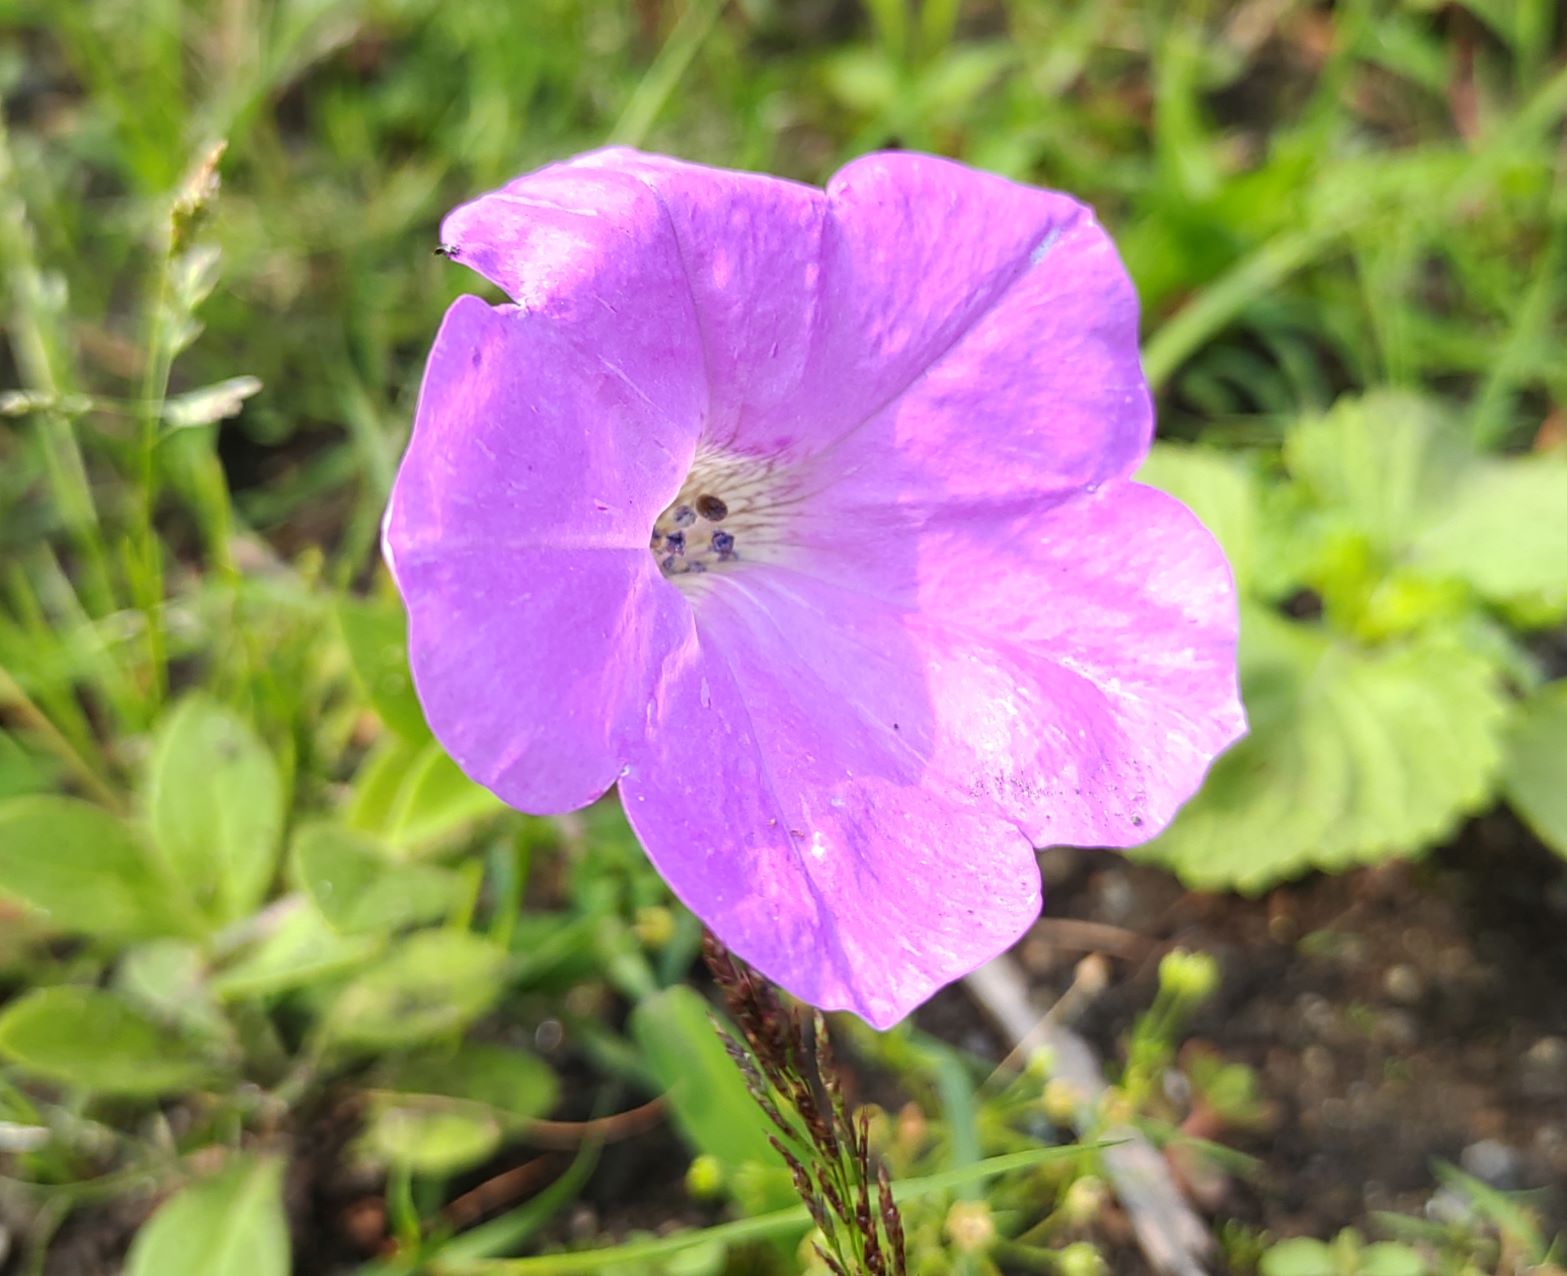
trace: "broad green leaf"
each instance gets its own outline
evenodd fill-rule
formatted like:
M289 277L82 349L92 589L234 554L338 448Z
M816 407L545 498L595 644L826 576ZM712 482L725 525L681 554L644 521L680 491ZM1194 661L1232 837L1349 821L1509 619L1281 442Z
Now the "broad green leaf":
M429 738L429 731L412 683L407 654L406 619L399 606L358 599L344 599L338 606L338 616L353 669L381 720L394 732L405 739L422 742Z
M1224 550L1240 591L1245 592L1253 584L1260 525L1259 497L1255 477L1238 458L1208 448L1162 443L1155 445L1136 477L1138 481L1158 488L1185 504L1218 540Z
M381 949L380 937L364 935L346 936L333 929L314 907L300 899L298 908L287 914L273 930L209 981L213 995L223 1002L271 996L336 978L368 963Z
M374 750L355 782L356 796L349 813L349 821L354 827L376 834L397 849L416 849L446 837L481 819L505 810L504 804L487 790L467 778L433 738L419 746L395 736Z
M1524 704L1510 735L1502 785L1506 798L1544 843L1567 858L1567 678L1547 684Z
M332 926L343 933L389 932L415 923L433 921L449 913L466 892L465 882L456 874L434 866L390 860L373 841L348 829L322 824L304 828L295 840L293 858L294 876Z
M1339 1276L1339 1264L1333 1248L1325 1242L1311 1238L1300 1237L1286 1240L1273 1245L1263 1254L1258 1267L1260 1276Z
M748 1164L780 1168L782 1160L767 1138L771 1128L748 1091L744 1079L718 1037L707 1003L690 987L675 984L642 1000L632 1012L630 1028L643 1062L663 1091L676 1125L694 1151L714 1156L726 1169L725 1179L734 1181L736 1172ZM781 1177L771 1195L774 1206L788 1201L791 1191L787 1177Z
M474 1166L490 1157L502 1143L503 1131L500 1122L487 1110L470 1106L453 1107L396 1101L378 1101L372 1105L360 1145L362 1153L374 1162L394 1164L423 1175L448 1175Z
M1508 707L1490 664L1454 643L1429 638L1383 649L1364 649L1330 639L1315 628L1249 609L1242 629L1242 686L1251 733L1216 763L1203 787L1164 834L1136 854L1168 864L1195 888L1231 887L1254 892L1312 868L1336 870L1418 852L1451 831L1461 819L1491 801L1501 762L1501 738Z
M124 1276L290 1276L291 1262L289 1231L282 1198L283 1163L280 1159L241 1157L213 1177L190 1184L164 1203L142 1228L131 1245Z
M388 822L387 835L395 844L417 847L505 809L499 798L468 778L439 745L432 744L410 771Z
M409 770L432 742L427 738L416 740L387 732L369 751L360 764L354 777L345 819L350 828L382 836L386 828Z
M484 1107L508 1121L533 1119L547 1114L558 1098L558 1083L553 1072L542 1060L523 1050L481 1043L463 1043L457 1049L422 1053L397 1061L381 1078L387 1089L409 1094L444 1096Z
M1309 490L1319 505L1342 511L1384 557L1395 557L1433 513L1443 508L1460 483L1469 455L1460 435L1431 402L1407 393L1389 391L1340 400L1328 414L1296 423L1286 434L1284 456L1292 476Z
M1567 459L1554 456L1479 461L1448 507L1428 523L1415 542L1414 553L1422 570L1460 578L1487 600L1500 603L1543 603L1555 619L1567 611Z
M365 1138L365 1150L376 1159L398 1163L423 1174L449 1173L481 1161L495 1150L506 1132L550 1111L559 1092L555 1076L543 1062L526 1052L490 1045L465 1043L453 1051L434 1051L404 1059L381 1073Z
M459 1032L491 1007L503 991L507 957L492 944L466 931L442 930L417 933L404 940L382 960L356 977L338 996L326 1020L335 1042L348 1047L382 1049L412 1044Z
M22 795L46 791L52 788L58 767L45 757L36 755L24 747L12 733L0 729L0 801Z
M1367 1246L1359 1252L1354 1276L1423 1276L1430 1271L1430 1266L1418 1251L1402 1244L1386 1242L1379 1242Z
M114 974L114 988L159 1019L182 1026L193 1035L226 1042L232 1035L207 983L206 960L195 945L166 938L141 944L125 952Z
M147 807L155 837L172 867L201 905L221 924L247 916L262 900L275 872L284 817L282 784L275 761L252 729L236 713L203 696L193 694L176 707L159 729L148 776Z
M192 1044L115 993L85 987L59 986L32 991L9 1003L0 1015L0 1053L24 1070L61 1085L90 1092L135 1097L151 1097L199 1088L213 1077L213 1064Z
M38 795L11 799L0 804L0 893L32 906L61 931L120 940L187 933L198 925L195 916L181 916L168 880L123 822L97 807L71 798Z

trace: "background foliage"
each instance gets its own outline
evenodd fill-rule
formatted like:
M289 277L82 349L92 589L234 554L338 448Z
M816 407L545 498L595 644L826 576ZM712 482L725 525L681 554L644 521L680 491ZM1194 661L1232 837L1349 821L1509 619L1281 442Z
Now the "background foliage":
M558 823L516 817L463 779L429 735L406 678L399 616L374 545L428 343L446 303L478 282L431 252L444 209L525 169L611 139L820 182L848 156L884 145L932 150L1088 198L1115 234L1144 299L1145 365L1159 395L1163 438L1144 476L1189 500L1227 544L1245 600L1243 679L1253 729L1168 834L1142 853L1199 886L1257 891L1297 874L1416 855L1501 799L1567 855L1567 705L1560 634L1567 607L1566 31L1548 0L1068 4L1049 0L527 0L0 0L0 248L8 355L0 360L0 972L0 1136L32 1271L44 1270L51 1232L120 1198L148 1205L188 1181L138 1232L131 1273L283 1273L319 1184L300 1174L302 1134L351 1104L354 1160L384 1178L385 1271L455 1270L549 1237L598 1155L581 1122L663 1090L693 1149L692 1197L730 1200L743 1231L617 1252L613 1261L716 1270L743 1241L787 1266L806 1223L686 980L700 935L648 869L612 808ZM1040 1073L977 1089L985 1068L912 1029L858 1046L933 1114L926 1134L880 1128L894 1170L924 1187L909 1228L931 1271L985 1271L998 1253L1092 1271L1095 1251L1062 1249L1098 1180L1092 1152L1041 1160ZM460 1177L526 1136L574 1140L582 1151L547 1188L473 1228ZM1422 1244L1420 1263L1469 1261L1428 1235L1361 1250L1355 1236L1274 1255L1264 1271L1368 1270ZM530 1049L567 1025L585 1074L560 1079ZM1487 1214L1515 1253L1544 1254L1545 1242ZM1162 1015L1151 1057L1166 1064L1177 1021Z

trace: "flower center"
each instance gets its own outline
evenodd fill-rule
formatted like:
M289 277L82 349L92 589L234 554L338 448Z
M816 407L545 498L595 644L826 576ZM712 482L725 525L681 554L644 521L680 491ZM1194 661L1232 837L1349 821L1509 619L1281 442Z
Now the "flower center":
M650 549L664 576L676 581L736 565L745 560L765 559L777 541L778 513L782 500L780 476L771 460L730 453L709 447L699 450L677 496L656 520L650 536Z

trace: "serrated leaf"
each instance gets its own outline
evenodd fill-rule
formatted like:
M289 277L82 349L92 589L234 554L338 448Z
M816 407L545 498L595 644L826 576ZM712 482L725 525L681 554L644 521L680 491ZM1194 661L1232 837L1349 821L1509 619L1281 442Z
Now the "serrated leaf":
M287 1276L291 1270L290 1238L282 1198L282 1160L241 1158L210 1179L192 1183L165 1202L139 1232L130 1247L125 1276Z
M1567 858L1567 678L1547 684L1525 702L1510 731L1502 788L1508 800L1544 843Z
M405 615L397 604L382 605L367 600L345 599L338 605L338 618L349 653L351 665L372 704L386 726L406 739L423 742L430 736L412 681L408 660Z
M1415 541L1414 556L1424 571L1461 578L1483 597L1497 603L1543 602L1558 618L1567 608L1567 460L1553 455L1478 462L1448 507L1428 524Z
M372 840L343 828L322 824L304 828L295 840L293 855L294 876L333 928L347 934L388 932L416 923L436 920L450 911L465 894L465 883L458 875L438 867L390 860Z
M1238 458L1209 449L1165 443L1155 444L1136 477L1139 482L1154 486L1179 500L1190 509L1221 544L1239 588L1243 593L1252 585L1260 522L1259 499L1255 477Z
M276 764L260 738L236 713L203 696L194 695L181 702L160 727L148 775L146 803L155 838L167 859L193 897L221 924L248 916L262 900L276 870L284 813L282 783Z
M1432 512L1442 508L1461 482L1470 454L1453 426L1430 401L1401 392L1388 391L1342 399L1326 415L1292 424L1285 437L1284 458L1292 477L1310 491L1319 505L1343 511L1384 557L1395 557Z
M1200 888L1231 887L1252 893L1312 868L1336 870L1418 852L1451 831L1461 819L1491 801L1501 764L1501 736L1508 709L1491 665L1468 650L1440 639L1423 639L1383 649L1360 649L1274 615L1249 609L1243 618L1242 689L1250 720L1250 735L1217 762L1203 788L1164 834L1136 854L1169 865L1190 885Z
M65 797L37 795L11 799L0 804L0 892L41 912L51 924L64 932L116 939L130 939L189 933L197 919L180 914L168 881L122 820L86 803Z
M781 1166L781 1159L768 1140L769 1127L746 1088L744 1080L713 1028L710 1007L693 989L676 984L643 999L631 1013L631 1030L644 1064L664 1092L675 1123L694 1151L713 1156L727 1169L726 1179L733 1181L736 1172L746 1165ZM788 1187L785 1179L771 1205L785 1201Z
M485 940L466 931L440 930L413 934L375 965L360 974L339 994L326 1020L335 1042L346 1047L382 1049L424 1042L465 1028L493 1005L503 990L507 955Z
M213 1064L194 1046L117 994L91 988L61 986L34 990L8 1004L0 1018L0 1053L25 1071L56 1083L89 1092L134 1097L153 1097L198 1088L213 1077Z

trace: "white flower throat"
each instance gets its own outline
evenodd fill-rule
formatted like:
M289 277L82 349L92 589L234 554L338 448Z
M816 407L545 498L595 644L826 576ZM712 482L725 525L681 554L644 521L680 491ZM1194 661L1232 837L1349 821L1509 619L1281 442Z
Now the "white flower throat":
M657 518L650 535L650 549L664 576L680 584L695 584L689 578L713 571L722 571L746 561L766 560L777 546L783 510L796 503L788 498L788 484L773 460L742 455L707 446L700 448L676 497Z

